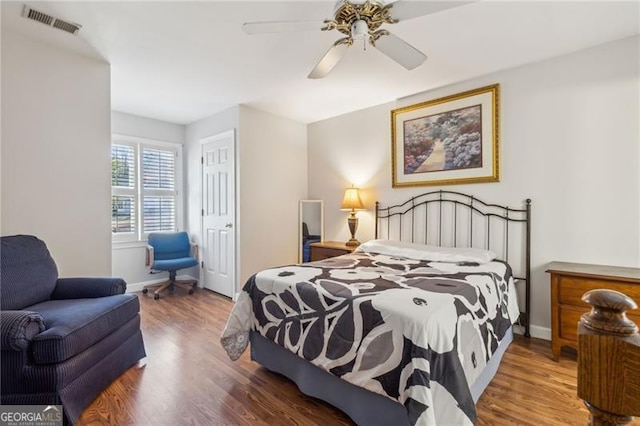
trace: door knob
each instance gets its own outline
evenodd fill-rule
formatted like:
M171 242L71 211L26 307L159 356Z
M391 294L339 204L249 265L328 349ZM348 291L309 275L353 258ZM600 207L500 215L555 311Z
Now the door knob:
M230 223L226 223L225 227L228 228L232 228L233 224L232 226L232 223L228 222Z

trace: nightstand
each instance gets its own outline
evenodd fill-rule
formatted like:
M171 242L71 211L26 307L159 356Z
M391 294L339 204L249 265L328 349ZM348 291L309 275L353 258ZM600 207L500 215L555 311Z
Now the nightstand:
M345 242L328 241L323 242L319 242L310 244L310 255L311 261L316 261L334 257L350 253L354 251L358 246L347 246Z
M618 291L625 294L640 304L640 268L619 267L559 262L553 262L548 265L548 272L551 276L551 319L553 360L559 360L562 346L568 346L577 350L577 329L578 323L583 313L588 312L591 308L580 299L584 293L593 289L608 289ZM640 309L627 311L628 318L640 325Z

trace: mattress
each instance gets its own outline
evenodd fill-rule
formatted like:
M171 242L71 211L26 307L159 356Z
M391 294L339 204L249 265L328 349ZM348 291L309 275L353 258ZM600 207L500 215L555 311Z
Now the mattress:
M249 332L257 333L300 358L348 383L399 403L406 411L409 424L421 425L448 424L473 424L476 419L474 398L471 389L502 342L510 336L510 328L519 315L511 268L506 263L493 260L485 253L449 252L421 247L399 247L382 243L369 245L352 254L305 264L285 266L262 271L248 280L228 320L221 341L231 358L237 360L249 343Z

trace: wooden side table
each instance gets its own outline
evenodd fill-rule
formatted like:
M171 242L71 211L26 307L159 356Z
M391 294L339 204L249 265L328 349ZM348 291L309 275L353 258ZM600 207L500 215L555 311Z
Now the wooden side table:
M577 350L577 326L583 313L590 311L590 307L581 298L585 292L595 289L606 289L618 291L627 295L636 301L640 303L640 268L630 268L560 262L551 262L546 272L550 273L551 281L551 319L553 359L557 361L560 357L562 346L568 346ZM628 318L640 325L640 308L627 312Z
M310 255L311 261L316 261L334 257L350 253L354 251L358 246L347 246L345 242L328 241L323 242L319 242L310 244Z

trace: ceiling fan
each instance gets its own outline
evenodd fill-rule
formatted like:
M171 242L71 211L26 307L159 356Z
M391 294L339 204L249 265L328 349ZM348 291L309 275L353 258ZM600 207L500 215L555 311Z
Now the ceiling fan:
M333 19L325 19L323 25L316 21L292 21L252 22L244 23L242 27L243 31L248 34L260 34L293 31L312 30L318 30L327 31L336 30L346 36L337 40L330 48L309 74L307 78L316 79L323 78L331 71L354 42L362 41L365 48L367 42L384 54L401 65L408 70L416 68L426 60L426 55L408 43L381 27L387 24L395 24L413 18L433 13L465 4L471 1L426 1L416 2L399 0L394 2L382 0L338 0L335 7Z

